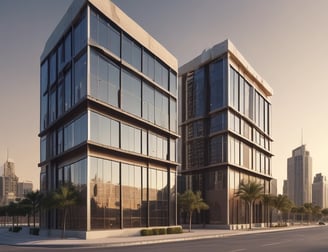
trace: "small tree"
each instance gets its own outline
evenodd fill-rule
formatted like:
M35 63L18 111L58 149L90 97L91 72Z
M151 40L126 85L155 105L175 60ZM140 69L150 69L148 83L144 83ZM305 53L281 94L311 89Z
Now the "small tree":
M78 204L80 200L80 196L78 191L74 186L70 184L67 184L60 187L55 191L49 193L44 199L43 203L46 208L55 208L59 209L63 211L63 221L62 225L63 227L61 237L64 238L65 236L66 227L66 223L68 211L70 207Z
M288 213L292 207L293 204L292 203L286 195L283 195L279 194L278 196L274 197L273 202L273 207L277 209L280 221L282 222L282 213ZM286 222L287 224L287 221Z
M267 226L269 226L269 222L271 227L272 217L272 212L273 200L273 196L269 194L263 194L262 197L262 201L264 205L265 209L265 211L267 222Z
M38 189L37 191L33 192L33 191L26 194L26 196L25 196L28 201L28 202L30 205L32 210L33 220L33 228L35 228L36 216L36 215L38 212L40 207L40 203L42 198L42 195Z
M253 210L253 206L254 202L262 196L263 186L260 184L253 181L251 181L247 183L246 184L242 181L239 187L239 189L235 194L236 197L238 197L243 200L248 204L249 214L249 226L250 230L252 228Z
M201 210L205 210L209 208L209 207L203 200L201 196L201 192L199 191L198 191L195 193L190 190L188 190L183 193L183 194L179 196L179 204L182 210L188 213L189 215L189 232L191 232L191 228L192 216L193 211L197 210L198 214L200 211Z
M325 219L328 215L328 208L324 208L326 209L322 209L321 212L323 215Z
M313 211L313 207L312 203L304 203L304 205L303 205L305 209L305 213L307 214L307 218L308 224L310 223L312 216Z

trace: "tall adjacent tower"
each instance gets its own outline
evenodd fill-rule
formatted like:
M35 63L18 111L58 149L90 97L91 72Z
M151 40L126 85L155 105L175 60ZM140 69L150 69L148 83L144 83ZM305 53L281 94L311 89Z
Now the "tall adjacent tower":
M288 185L287 192L289 199L293 201L296 206L301 206L305 203L312 203L312 159L308 150L306 150L306 145L302 145L292 151L292 157L288 158L287 163L287 175Z
M226 40L205 51L200 55L179 68L179 94L180 108L182 112L179 121L181 129L181 170L183 177L181 191L188 189L195 191L200 190L210 208L204 215L195 218L195 222L234 227L248 222L248 215L244 202L236 198L234 194L238 189L241 182L255 181L262 184L264 188L264 193L275 193L275 187L271 182L272 178L271 151L271 105L270 98L274 92L271 88L250 65L231 42ZM254 222L266 222L263 208L258 202L254 208Z

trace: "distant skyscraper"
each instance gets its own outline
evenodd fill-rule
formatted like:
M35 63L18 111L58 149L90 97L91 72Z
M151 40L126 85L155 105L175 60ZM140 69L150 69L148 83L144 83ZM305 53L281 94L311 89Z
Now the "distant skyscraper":
M0 184L1 185L0 190L0 197L1 197L0 201L3 205L7 205L10 201L14 201L17 193L17 188L18 178L15 174L15 164L12 160L8 159L4 164L4 169L1 183Z
M26 194L32 191L33 189L33 185L31 181L24 181L22 182L18 182L17 187L17 196L18 198L22 198L26 196Z
M284 180L283 183L283 195L287 195L287 192L288 188L287 190L288 186L288 180Z
M321 207L322 208L327 208L328 206L328 191L327 193L328 188L326 176L324 176L320 173L319 173L315 175L312 186L312 201L313 205L316 205Z
M301 145L301 146L293 150L292 157L288 158L287 166L287 176L288 184L287 193L289 198L293 201L296 206L301 206L305 203L312 203L312 159L310 155L309 151L307 151L305 145Z

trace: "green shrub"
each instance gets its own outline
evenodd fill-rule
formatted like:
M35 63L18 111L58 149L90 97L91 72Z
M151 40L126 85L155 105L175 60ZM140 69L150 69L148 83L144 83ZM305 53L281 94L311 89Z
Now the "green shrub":
M10 233L11 232L19 232L23 229L22 228L21 226L15 226L12 228L13 227L9 228Z
M39 235L39 228L30 228L29 234L34 235Z
M167 230L167 234L176 234L183 233L183 230L181 226L177 226L179 227L168 227Z
M141 236L146 236L153 235L153 230L151 229L142 229L140 232Z
M167 233L166 230L166 228L156 228L152 229L153 231L153 235L162 235Z

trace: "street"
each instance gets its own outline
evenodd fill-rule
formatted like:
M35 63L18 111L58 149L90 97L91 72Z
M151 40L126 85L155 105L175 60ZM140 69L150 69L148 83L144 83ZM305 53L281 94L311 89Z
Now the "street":
M163 243L150 245L118 247L79 248L75 247L65 248L26 247L4 246L0 246L0 251L12 252L19 251L57 251L66 252L76 250L80 250L81 252L96 251L104 251L127 252L131 251L136 252L162 252L166 251L175 252L180 252L184 251L193 252L209 252L213 251L224 252L240 252L238 251L263 252L275 252L279 251L282 252L286 251L291 252L324 252L328 251L328 226L321 226L323 227L299 229L277 232L252 233L250 230L248 235L239 235L220 238L188 241L171 243Z

